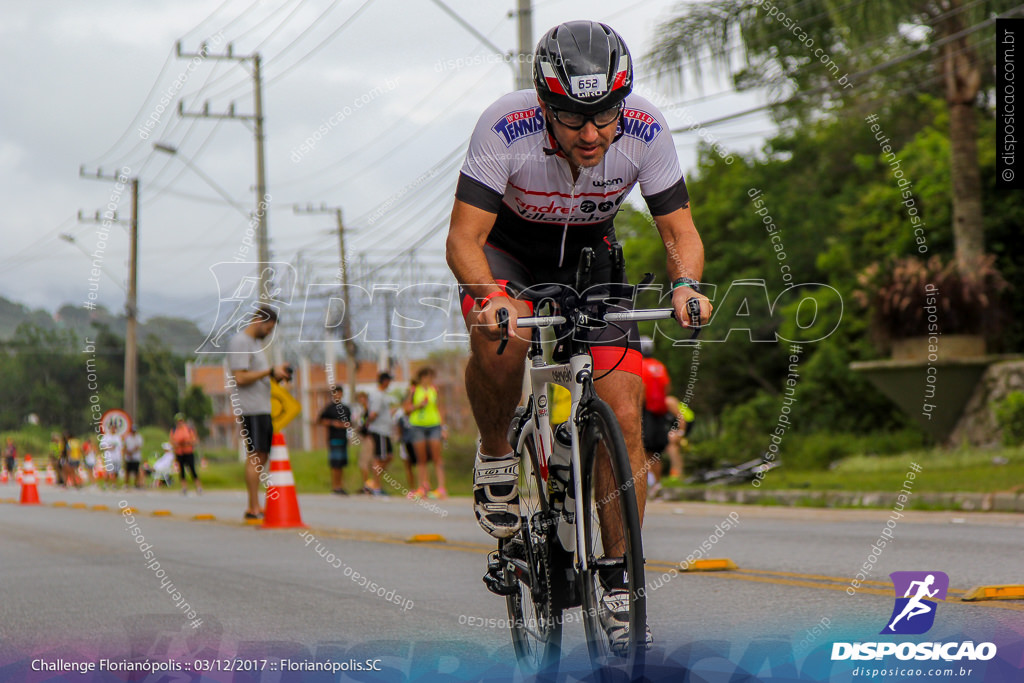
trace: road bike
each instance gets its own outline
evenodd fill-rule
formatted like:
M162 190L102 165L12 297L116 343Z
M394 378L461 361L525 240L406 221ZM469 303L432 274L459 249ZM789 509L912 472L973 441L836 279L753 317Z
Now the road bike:
M595 378L589 343L575 332L612 325L626 333L619 323L674 318L673 308L628 310L634 287L625 284L589 285L593 251L582 250L575 289L560 284L525 287L509 282L509 295L534 301L534 312L547 308L549 314L517 318L517 328L532 330L526 362L525 403L517 408L507 436L521 462L519 482L521 529L515 536L499 540L497 550L490 552L484 581L490 591L505 597L515 652L525 673L556 673L561 655L562 629L566 611L579 606L591 663L600 670L626 661L630 667L642 666L646 645L646 606L641 525L635 490L636 479L631 467L619 422L608 404L598 397L593 384L607 372ZM599 616L602 572L624 572L629 598L629 643L625 653L613 654ZM551 428L547 393L549 384L561 385L571 393L571 407L568 422ZM551 327L556 339L551 364L544 360L540 329ZM497 316L502 335L497 353L502 353L508 341L508 313L502 308ZM691 298L686 307L697 334L699 302ZM621 271L621 250L613 246L615 270ZM637 288L647 285L654 278L649 274ZM597 510L605 512L603 525Z

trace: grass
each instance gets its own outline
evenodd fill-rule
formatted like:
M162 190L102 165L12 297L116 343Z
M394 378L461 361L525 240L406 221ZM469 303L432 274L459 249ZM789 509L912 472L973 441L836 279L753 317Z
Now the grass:
M300 451L289 448L289 458L298 491L305 493L330 493L330 474L326 450ZM443 452L448 495L469 495L472 489L472 462L475 445L474 440L464 437L454 436ZM206 452L208 467L199 474L205 489L244 489L244 470L236 451L220 449ZM404 495L408 490L409 482L403 462L395 458L387 470L390 480L385 478L383 482L384 490L391 494ZM358 446L349 446L349 465L345 468L344 487L350 492L359 491L363 485L358 467ZM434 468L430 465L428 472L432 486L436 486Z

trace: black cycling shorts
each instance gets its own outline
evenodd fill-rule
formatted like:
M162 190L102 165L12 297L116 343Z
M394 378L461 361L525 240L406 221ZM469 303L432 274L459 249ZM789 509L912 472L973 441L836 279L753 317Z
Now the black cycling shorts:
M586 329L577 331L581 339L586 339L590 343L595 372L614 369L640 375L642 361L637 324L633 322L621 322L598 329ZM565 252L562 267L528 267L520 258L488 242L484 247L484 252L496 283L504 290L509 280L528 287L555 283L574 287L579 257L579 251ZM594 249L591 283L607 283L613 271L609 243L605 241L590 246ZM460 286L463 316L467 317L474 307L476 301ZM633 309L632 302L623 298L609 301L622 309Z
M647 453L659 455L664 451L669 442L669 435L675 418L668 414L655 414L645 409L642 418L642 436L644 449Z

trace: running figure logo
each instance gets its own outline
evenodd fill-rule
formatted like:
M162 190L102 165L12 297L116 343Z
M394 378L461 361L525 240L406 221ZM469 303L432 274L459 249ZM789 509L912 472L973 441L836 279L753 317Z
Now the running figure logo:
M925 633L931 628L934 622L937 601L946 599L949 581L948 575L939 571L899 571L890 574L896 594L895 605L887 626L879 633L912 635Z

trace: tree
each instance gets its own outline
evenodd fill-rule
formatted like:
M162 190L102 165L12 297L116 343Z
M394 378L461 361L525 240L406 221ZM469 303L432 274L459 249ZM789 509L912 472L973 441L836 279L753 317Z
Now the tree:
M209 433L207 422L213 415L212 399L203 391L201 386L194 384L188 387L181 401L181 412L195 425L199 438L205 438Z
M863 0L851 4L826 0L780 0L774 3L763 0L726 0L682 6L680 16L666 23L651 57L680 76L688 70L698 79L707 64L729 72L738 88L767 85L777 92L789 85L796 87L797 96L786 101L796 106L796 116L810 116L809 102L824 107L842 100L844 89L829 73L836 64L875 62L860 72L866 77L915 58L914 49L895 59L893 53L920 41L919 54L931 54L931 65L940 80L949 116L952 217L956 262L966 271L985 251L982 189L977 146L977 103L987 71L985 53L978 46L989 38L996 13L1018 14L1023 9L1008 0ZM742 49L744 68L734 69L733 51ZM794 116L793 108L781 112Z

